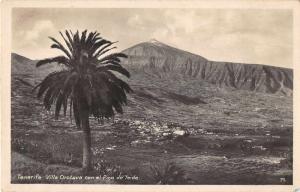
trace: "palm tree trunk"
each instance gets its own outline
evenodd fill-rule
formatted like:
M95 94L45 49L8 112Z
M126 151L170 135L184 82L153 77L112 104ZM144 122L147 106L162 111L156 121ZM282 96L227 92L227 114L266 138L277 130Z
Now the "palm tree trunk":
M79 116L78 112L79 108L78 110L78 105L77 100L74 100L73 103L73 107L74 115L76 126L78 130L81 130L80 126L81 127L80 117L79 119L78 115Z
M91 170L91 135L89 123L89 114L87 110L82 110L81 113L81 117L80 119L81 123L81 127L83 131L83 156L82 167L84 172Z

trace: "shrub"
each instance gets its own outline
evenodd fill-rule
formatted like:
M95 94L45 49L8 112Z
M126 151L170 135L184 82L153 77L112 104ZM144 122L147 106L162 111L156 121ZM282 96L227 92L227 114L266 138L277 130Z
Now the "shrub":
M192 182L191 179L187 178L185 173L182 169L178 167L173 163L172 162L170 163L164 164L160 166L156 165L152 166L150 166L150 168L153 174L153 179L156 184L187 184Z

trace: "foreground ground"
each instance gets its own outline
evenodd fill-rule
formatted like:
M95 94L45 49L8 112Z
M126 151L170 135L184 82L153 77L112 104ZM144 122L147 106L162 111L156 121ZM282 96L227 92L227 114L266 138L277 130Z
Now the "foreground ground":
M124 175L127 179L101 179L63 180L43 179L38 181L34 180L29 182L55 183L90 183L171 184L292 184L292 97L243 91L236 91L211 86L205 83L191 80L179 79L170 84L168 79L153 81L151 77L143 76L134 76L130 83L135 92L130 95L129 102L124 115L100 124L91 117L91 123L93 140L92 147L95 170L91 174L92 176L105 175L109 176ZM44 110L40 101L36 99L31 91L33 82L30 76L13 77L12 88L12 159L12 182L17 183L28 182L18 179L18 174L25 175L30 175L38 173L42 175L80 175L81 153L81 133L74 125L68 117L64 117L59 120L54 120L52 115Z

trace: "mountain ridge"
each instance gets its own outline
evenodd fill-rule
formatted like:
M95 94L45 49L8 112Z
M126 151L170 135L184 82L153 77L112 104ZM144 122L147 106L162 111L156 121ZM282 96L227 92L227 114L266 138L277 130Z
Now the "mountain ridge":
M128 55L128 59L122 59L122 64L130 71L133 76L138 73L141 75L150 75L154 78L167 78L171 81L179 79L176 77L180 76L186 79L196 79L207 82L222 88L226 87L228 88L269 93L279 93L285 95L291 96L293 92L293 69L259 64L253 64L226 62L215 61L209 60L199 55L173 47L156 40L150 40L150 41L137 44L122 51L124 53ZM37 61L29 59L16 53L12 53L12 74L32 74L40 78L44 76L48 73L56 69L57 65L45 66L37 69L35 65Z
M281 93L285 95L292 95L293 89L293 70L289 68L278 67L274 66L259 64L252 64L228 62L212 61L198 55L185 51L170 46L155 40L150 40L150 41L140 43L124 50L123 53L128 54L128 59L122 61L127 68L135 73L142 73L151 74L156 77L160 78L180 75L186 78L196 79L206 81L219 87L227 87L237 89L270 93Z

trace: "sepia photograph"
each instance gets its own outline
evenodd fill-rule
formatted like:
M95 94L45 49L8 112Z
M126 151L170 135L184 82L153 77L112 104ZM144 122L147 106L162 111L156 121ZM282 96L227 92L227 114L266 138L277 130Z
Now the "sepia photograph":
M10 149L10 184L90 184L125 185L293 185L293 142L294 128L293 124L294 60L294 9L281 8L273 9L251 8L155 7L56 7L15 7L11 8L10 93Z

